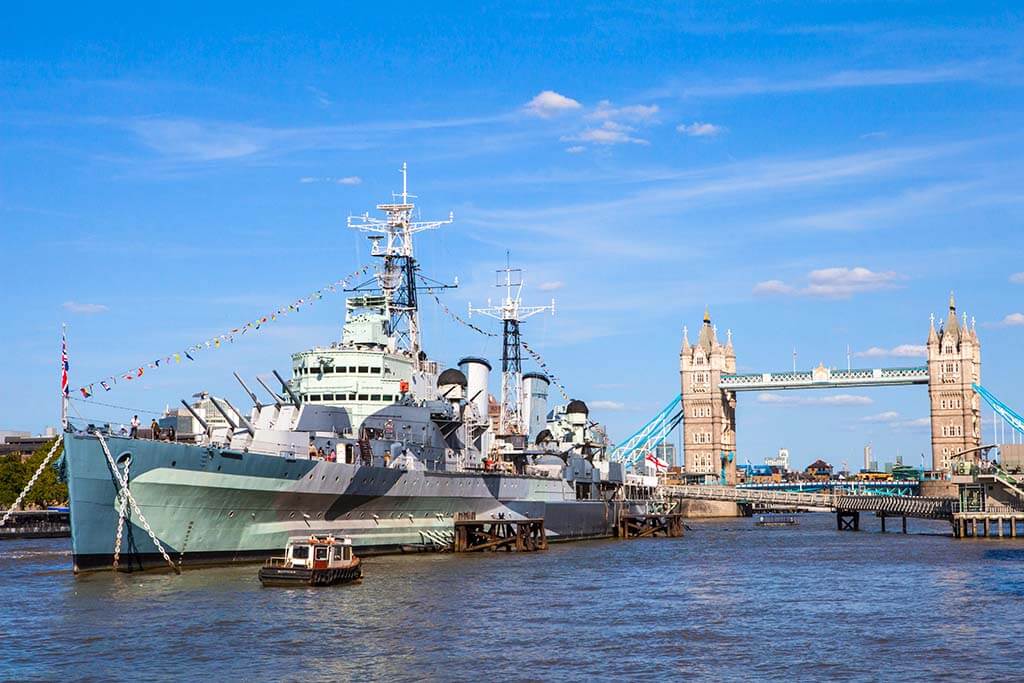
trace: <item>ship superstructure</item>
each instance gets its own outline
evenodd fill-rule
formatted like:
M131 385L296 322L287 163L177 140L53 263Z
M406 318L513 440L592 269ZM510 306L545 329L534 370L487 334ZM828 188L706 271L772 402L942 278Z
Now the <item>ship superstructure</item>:
M195 434L194 443L126 439L97 429L67 433L65 463L69 483L75 565L80 570L108 567L117 548L131 559L120 566L146 567L166 560L157 549L163 547L182 564L267 557L294 535L314 532L350 537L362 553L443 548L451 537L453 517L544 518L551 540L607 536L612 534L625 479L621 464L608 462L607 440L581 400L547 408L548 376L521 372L519 321L553 307L525 308L520 302L521 277L510 268L505 268L506 299L488 312L503 322L501 406L497 420L491 420L490 361L470 356L444 370L422 350L417 291L446 287L419 274L412 235L452 221L415 222L403 165L403 190L394 203L378 205L385 218L351 218L348 225L370 233L372 254L380 259L374 278L351 290L340 340L294 354L289 380L275 373L278 389L259 379L270 400L261 399L236 375L253 405L246 414L226 400L201 393L205 415L218 414L217 424L204 419L203 411L183 402ZM122 477L140 508L123 505L118 482ZM144 520L153 531L153 537L137 529Z

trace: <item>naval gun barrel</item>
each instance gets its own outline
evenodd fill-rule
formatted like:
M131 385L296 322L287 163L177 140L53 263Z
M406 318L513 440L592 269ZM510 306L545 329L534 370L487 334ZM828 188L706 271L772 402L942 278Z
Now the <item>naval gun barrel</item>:
M298 406L301 405L299 398L290 388L287 383L280 375L276 370L271 371L281 384L284 391L288 394L292 401L294 405Z
M241 425L248 433L250 437L254 437L254 429L251 423L244 417L242 413L235 408L227 399L223 399L229 408L238 415Z
M227 410L224 409L216 398L211 395L209 399L216 409L224 418L234 432L240 426L233 420ZM254 431L247 421L244 424L246 431L252 436L254 435ZM236 410L235 412L240 420L245 420ZM234 411L235 409L225 400L229 408Z
M237 372L233 372L233 374L236 379L248 395L252 401L255 407L258 411L263 407L254 392L253 393L250 389L242 379Z
M275 392L257 375L256 378L257 382L270 394L275 405L279 410L281 407L283 402L283 398Z
M207 436L210 436L210 430L208 425L206 421L198 415L198 414L186 401L182 400L181 401L182 404L186 409L199 424L203 429Z

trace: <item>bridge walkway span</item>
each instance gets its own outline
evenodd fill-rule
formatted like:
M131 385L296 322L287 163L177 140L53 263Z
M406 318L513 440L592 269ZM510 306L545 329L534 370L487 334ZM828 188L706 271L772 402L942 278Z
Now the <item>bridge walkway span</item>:
M874 512L881 515L929 519L952 520L954 499L910 496L855 495L739 489L723 486L683 485L666 485L658 488L666 499L688 499L726 501L740 503L763 503L784 506L825 509L835 511Z

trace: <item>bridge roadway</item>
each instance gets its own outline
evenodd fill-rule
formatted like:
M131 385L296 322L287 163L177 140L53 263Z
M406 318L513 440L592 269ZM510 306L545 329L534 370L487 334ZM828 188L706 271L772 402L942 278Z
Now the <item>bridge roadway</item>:
M885 516L931 519L952 520L954 499L910 496L858 495L740 489L723 486L683 485L667 485L659 487L659 492L667 499L690 499L724 501L740 503L764 503L790 507L822 509L840 512L873 512Z

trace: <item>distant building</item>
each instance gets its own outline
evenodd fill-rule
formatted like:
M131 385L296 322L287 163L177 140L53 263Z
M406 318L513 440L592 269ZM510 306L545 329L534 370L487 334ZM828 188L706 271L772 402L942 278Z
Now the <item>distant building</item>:
M778 456L765 458L765 465L780 468L782 472L788 472L790 468L790 455L788 449L784 448L780 448L777 455Z
M805 469L805 474L814 479L829 479L833 472L833 467L825 461L819 459L815 461Z
M660 460L668 464L669 467L678 467L682 465L678 460L677 450L675 444L667 442L663 442L656 447L655 452L655 456Z
M871 458L872 454L872 445L869 443L864 446L864 465L863 469L866 471L870 471L873 470Z

